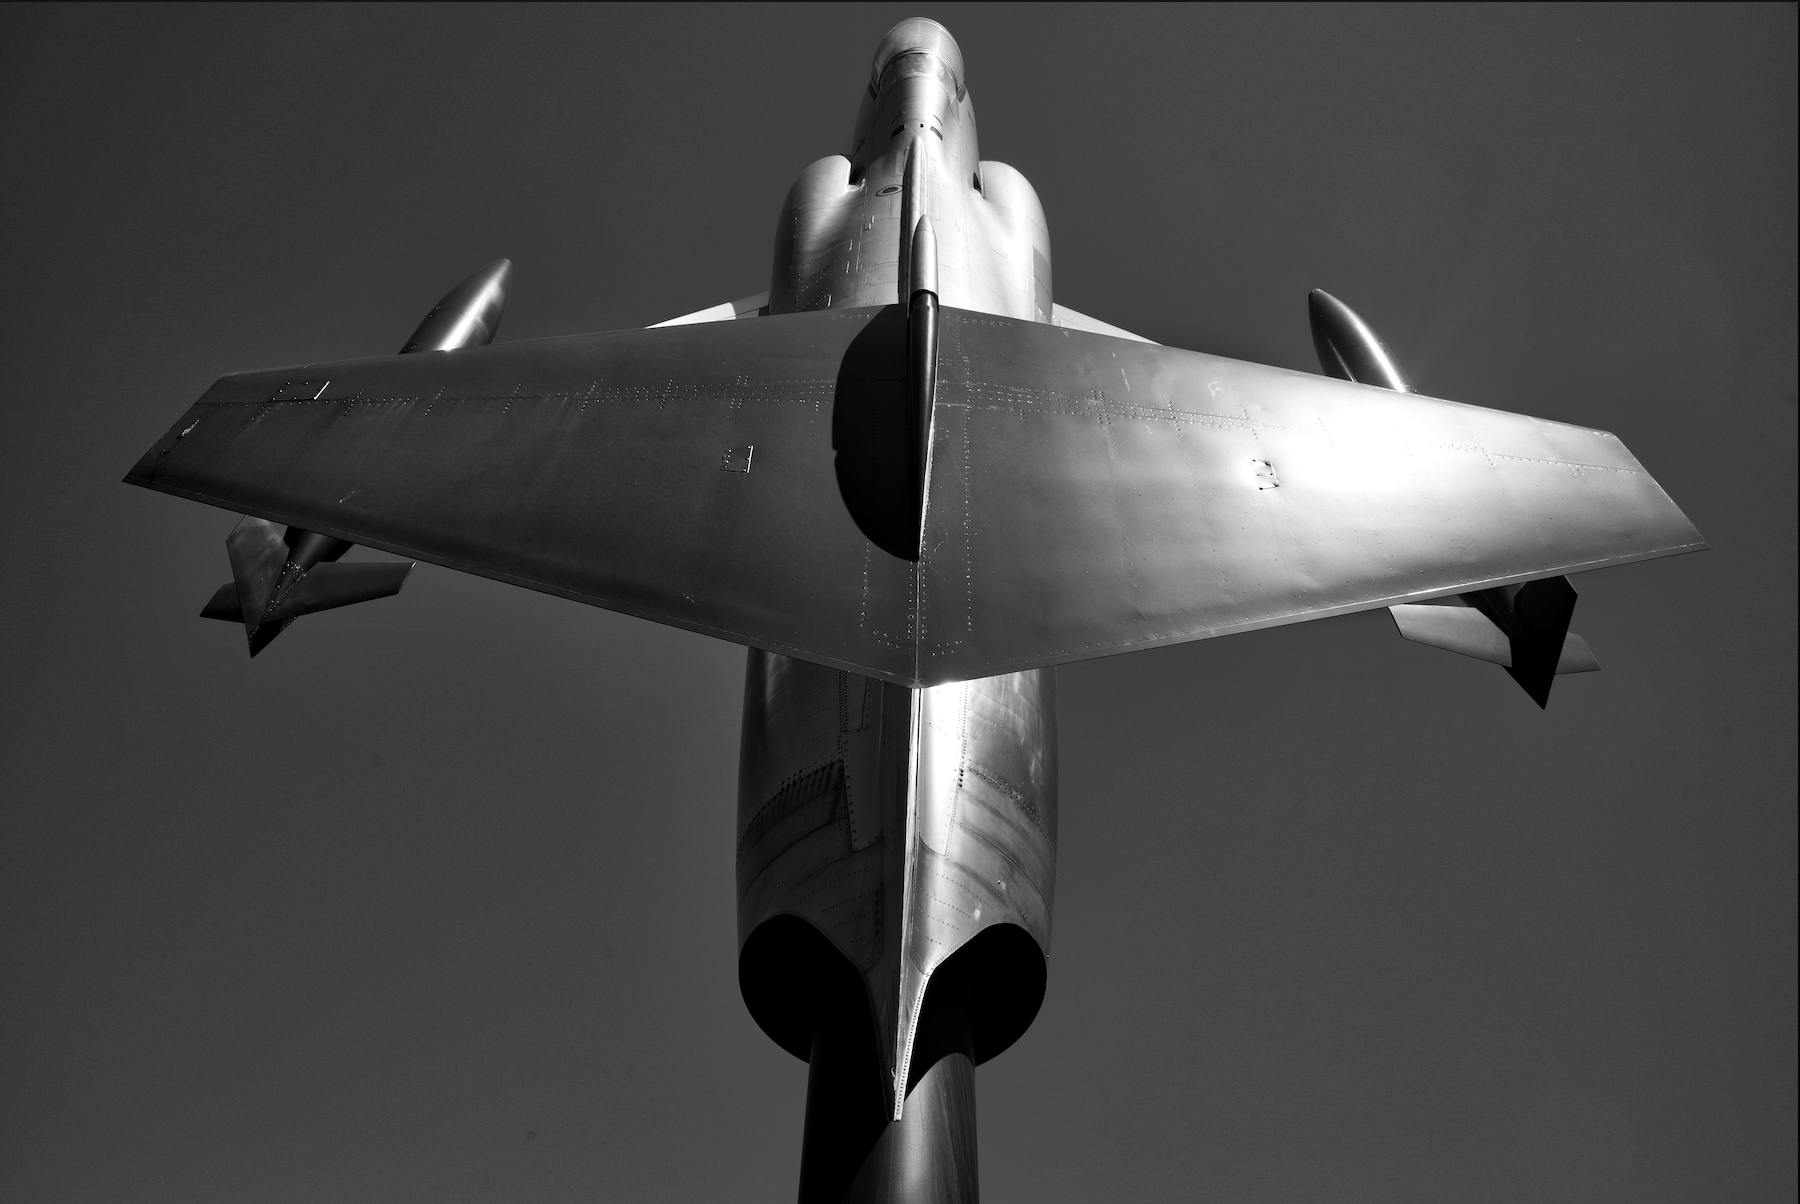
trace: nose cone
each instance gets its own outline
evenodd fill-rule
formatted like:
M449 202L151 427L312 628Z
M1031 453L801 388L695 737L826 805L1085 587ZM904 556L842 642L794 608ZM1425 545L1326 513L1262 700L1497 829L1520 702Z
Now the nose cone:
M935 58L946 67L953 78L955 91L959 96L966 88L963 60L957 43L945 27L929 18L915 17L901 21L886 34L877 47L872 66L871 87L880 92L884 74L896 59L912 53L925 53Z
M1316 351L1324 374L1359 383L1369 384L1401 392L1414 392L1415 388L1390 352L1367 323L1347 305L1325 291L1314 289L1308 297L1309 318Z
M512 277L512 262L504 258L495 261L463 280L442 299L402 348L400 353L449 350L488 344L496 333L504 311Z

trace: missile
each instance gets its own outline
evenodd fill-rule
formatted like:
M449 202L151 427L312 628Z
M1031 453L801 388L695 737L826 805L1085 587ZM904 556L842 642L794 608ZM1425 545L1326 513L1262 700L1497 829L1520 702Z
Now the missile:
M1336 378L1407 393L1417 391L1386 347L1367 323L1344 303L1322 290L1314 289L1308 297L1309 318L1315 348L1323 373Z
M498 329L511 285L512 263L503 257L487 265L458 284L433 308L401 350L400 354L433 351L448 351L490 343Z
M301 615L399 593L414 562L335 564L350 546L348 542L290 526L284 534L279 524L247 515L227 538L227 550L235 579L219 587L201 613L202 617L244 623L252 658Z
M200 617L243 623L252 658L298 618L309 613L398 594L415 563L337 564L352 543L293 526L283 532L276 523L246 515L225 541L234 579L216 589ZM512 262L502 257L458 283L429 313L398 354L449 351L491 343L503 313L512 277Z
M1564 575L1389 608L1401 637L1503 666L1540 708L1546 708L1550 687L1558 674L1597 671L1601 666L1581 636L1567 630L1578 594ZM1417 391L1386 345L1357 313L1329 293L1314 289L1307 298L1311 332L1322 371L1328 376L1410 394Z

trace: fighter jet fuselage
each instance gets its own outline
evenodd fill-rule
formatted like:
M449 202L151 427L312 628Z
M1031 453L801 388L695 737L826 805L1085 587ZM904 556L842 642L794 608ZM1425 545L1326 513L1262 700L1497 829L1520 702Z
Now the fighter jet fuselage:
M801 1198L839 1199L865 1163L886 1164L870 1147L905 1150L907 1129L969 1131L970 1166L935 1166L932 1175L973 1174L974 1065L999 1053L1028 1028L1042 1001L1054 890L1056 811L1054 670L1035 670L914 690L776 654L749 653L740 775L738 878L741 981L749 1008L769 1034L812 1064L817 1103L809 1103ZM1052 321L1051 250L1041 203L1017 170L979 157L974 111L957 46L935 22L911 21L896 27L878 47L850 153L817 160L791 186L777 225L767 313L908 304L915 290L913 237L924 219L935 237L935 292L943 305L1034 322ZM834 1023L820 1026L812 1017L835 984Z

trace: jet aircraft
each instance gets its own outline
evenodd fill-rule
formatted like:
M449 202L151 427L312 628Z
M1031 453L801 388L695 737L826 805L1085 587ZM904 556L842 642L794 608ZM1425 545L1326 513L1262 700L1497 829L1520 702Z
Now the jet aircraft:
M912 18L879 42L848 150L806 167L780 206L768 290L640 329L495 345L513 268L498 260L452 289L395 356L237 373L220 379L138 460L127 481L244 514L226 542L231 574L201 613L243 625L253 657L304 614L399 593L412 563L339 563L356 543L741 643L748 650L737 822L739 980L747 1009L774 1042L809 1064L800 1200L973 1200L977 1193L973 1067L1007 1049L1032 1023L1046 990L1057 838L1055 665L1357 611L1390 608L1401 636L1502 665L1540 707L1558 675L1599 668L1570 621L1576 598L1567 573L1704 548L1700 535L1619 440L1607 432L1421 396L1368 323L1326 292L1308 298L1321 376L1163 346L1055 302L1049 232L1037 195L1019 171L981 157L962 53L943 26Z

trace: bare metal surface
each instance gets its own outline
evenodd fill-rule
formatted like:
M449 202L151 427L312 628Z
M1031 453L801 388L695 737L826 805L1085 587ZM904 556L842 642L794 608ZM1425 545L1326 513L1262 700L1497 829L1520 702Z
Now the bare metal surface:
M864 978L889 1105L900 1110L893 1084L906 1082L911 1040L933 969L982 931L997 924L1017 925L1047 953L1053 900L1056 817L1053 678L1047 673L1027 673L914 691L794 659L751 652L748 663L739 798L738 874L740 946L775 915L795 915L815 926ZM982 1017L985 1029L1022 1032L1031 1016ZM783 1019L757 1017L766 1028L780 1029Z
M830 156L813 163L791 187L777 223L769 306L772 314L902 303L910 234L919 217L929 212L937 239L938 295L942 305L1047 322L1051 313L1049 235L1041 204L1030 184L1011 166L980 160L973 103L962 76L959 56L943 50L942 68L925 60L954 40L928 21L895 38L923 53L897 55L906 61L884 89L865 92L849 156ZM915 188L907 189L909 159L914 164Z
M925 290L935 295L940 291L937 268L937 246L934 228L929 215L922 210L916 224L910 252L910 291L915 294Z
M811 1024L809 1092L801 1199L974 1201L978 1196L973 1065L1005 1048L1029 1026L1041 1001L1054 885L1055 792L1054 683L1047 671L912 691L783 657L750 653L740 793L740 971L752 1013L791 1049ZM975 192L972 116L956 53L931 61L912 44L955 45L935 22L913 21L897 26L876 54L870 101L927 118L910 134L905 116L894 118L896 148L853 191L839 184L837 160L815 165L790 193L777 243L771 310L826 309L863 293L907 301L904 420L885 429L905 439L910 507L897 537L872 551L918 562L937 392L942 276L934 211L939 197L958 215ZM757 930L776 918L799 917L827 936L837 955L861 972L869 1026L806 997L836 997L831 966L796 966L797 954ZM1033 318L1027 297L1048 305L1047 281L1036 283L1023 258L1009 266L978 243L964 243L963 297L1001 314ZM840 482L860 488L855 436L834 437ZM940 984L929 1016L925 1008L934 971L960 952L963 972ZM756 985L780 973L808 981L803 993L768 993ZM870 254L885 232L903 276L886 286L885 253ZM1022 942L970 943L997 924L1025 934ZM884 1120L860 1119L868 1086L879 1086ZM832 254L841 246L873 261L836 270ZM967 154L933 154L945 125ZM880 87L884 74L908 81L898 100ZM1011 283L970 298L969 279ZM849 404L864 411L883 400L866 391ZM921 1064L913 1063L922 1017L927 1022ZM883 229L876 216L890 213L897 195L899 220ZM862 238L839 244L847 220ZM838 791L833 805L817 800L821 787ZM875 1047L858 1055L858 1033ZM1036 258L1047 265L1047 238Z
M907 1082L913 1037L932 972L982 931L999 923L1022 928L1047 956L1054 895L1057 808L1054 676L1045 671L1018 673L923 689L915 693L913 791L899 982L895 1078Z
M930 217L922 212L915 225L909 256L910 299L908 320L907 405L910 468L918 518L913 525L918 529L923 521L929 476L939 352L939 315L936 241ZM916 546L910 559L919 560L919 550Z
M878 47L849 154L815 161L792 186L778 218L769 293L675 317L656 328L489 347L511 273L503 260L457 286L408 343L404 355L223 377L135 466L131 482L251 513L234 549L247 628L301 614L305 569L356 541L749 645L737 821L739 973L746 1006L771 1038L811 1065L801 1190L805 1199L974 1200L974 1067L1017 1040L1042 1003L1054 896L1057 823L1054 663L1389 605L1410 637L1505 664L1538 699L1586 646L1566 631L1574 597L1560 573L1703 547L1697 532L1619 441L1608 433L1418 396L1367 323L1324 293L1310 303L1321 361L1337 380L1169 348L1057 305L1043 208L1018 171L981 159L961 53L942 26L917 18L897 25ZM336 597L371 585L323 574L313 592Z
M768 294L763 292L733 301L724 302L654 324L650 328L657 328L717 321L741 320L759 317L768 304Z
M798 660L751 651L747 665L738 806L737 871L740 945L768 919L785 913L806 919L865 977L871 1007L892 1015L898 995L898 958L911 692L903 688ZM783 1041L805 1057L803 1035ZM782 1021L757 1017L766 1029Z
M1327 292L1315 289L1308 297L1309 320L1317 354L1323 371L1329 376L1408 393L1416 390L1395 358L1369 325L1349 307Z
M923 583L919 678L926 681L1013 668L1025 644L1058 649L1037 664L1246 630L1699 548L1699 534L1618 440L1605 432L1145 344L949 311L945 312Z
M1389 609L1404 638L1502 665L1542 709L1546 705L1554 677L1564 673L1597 671L1600 666L1583 638L1567 630L1577 595L1566 576L1558 574L1525 583L1505 582L1434 601L1429 605L1403 604ZM1319 289L1309 294L1309 318L1321 369L1328 375L1406 394L1417 392L1397 360L1364 319L1338 299ZM1266 475L1273 485L1273 467L1265 462Z
M938 1059L909 1095L907 1111L884 1128L842 1200L846 1204L977 1204L979 1185L974 1064L965 1054L953 1053Z
M1155 345L1152 340L1056 303L1052 307L1051 321L1057 326L1141 342Z
M497 332L505 308L512 277L512 262L500 258L460 282L430 312L402 349L402 353L445 351L489 344Z
M281 580L288 555L288 547L277 524L253 517L244 517L227 537L226 545L241 617L254 655L259 649L257 638L264 616Z
M1460 599L1440 600L1427 604L1394 606L1390 610L1400 634L1406 639L1510 668L1514 664L1510 637L1478 609L1465 605ZM1570 631L1565 637L1556 669L1557 674L1598 671L1600 665L1582 637Z
M333 387L317 402L268 401L289 370L223 378L134 468L129 480L269 519L909 685L958 680L1401 603L1701 548L1699 534L1616 437L1599 431L1163 347L943 308L924 558L917 566L872 540L844 494L843 457L883 455L879 430L862 449L832 446L860 417L903 406L904 315L887 327L882 311L822 312L332 364ZM755 445L753 473L719 473L721 449Z
M398 594L414 565L334 565L352 546L351 541L294 525L279 536L265 518L246 517L227 539L228 555L233 567L236 606L225 606L227 587L221 586L202 613L202 617L234 619L243 623L253 658L297 618L318 611ZM490 343L504 311L512 274L512 262L501 258L461 281L432 309L399 354L451 350ZM330 390L330 380L287 381L272 394L278 401L316 401Z
M410 561L385 563L327 564L316 565L276 603L265 608L259 625L282 624L305 615L397 594L414 566ZM201 613L201 617L241 623L243 616L235 582L220 586Z

